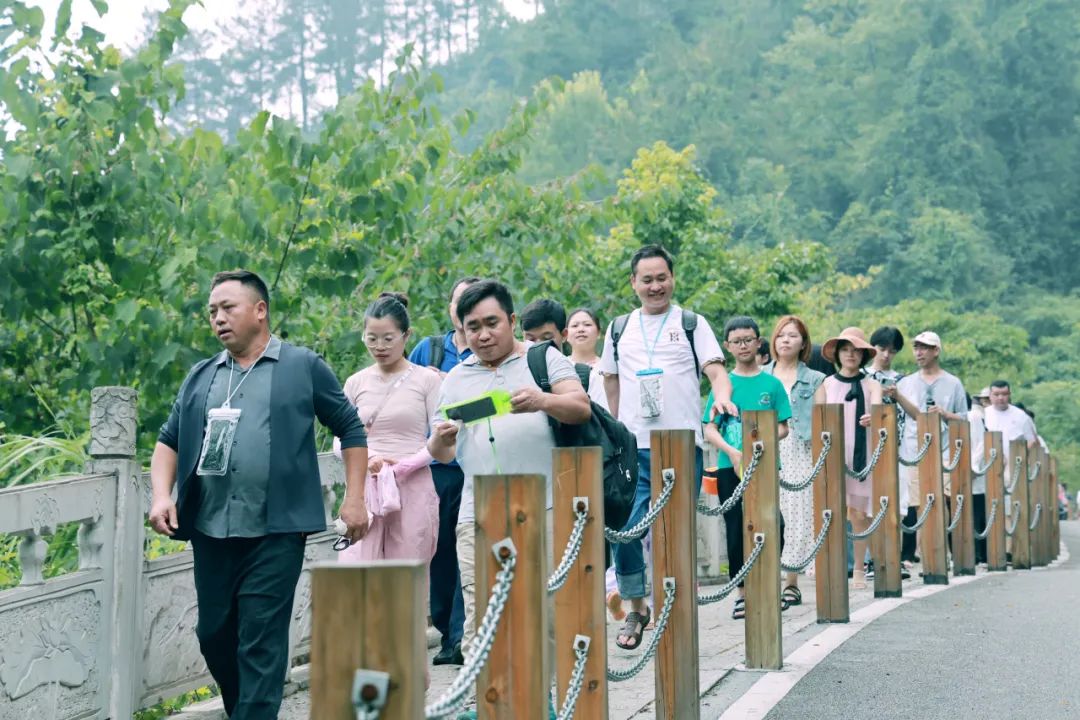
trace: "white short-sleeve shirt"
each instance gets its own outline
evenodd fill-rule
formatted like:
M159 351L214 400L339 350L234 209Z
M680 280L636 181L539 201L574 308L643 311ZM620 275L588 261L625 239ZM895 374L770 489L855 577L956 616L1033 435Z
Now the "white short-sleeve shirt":
M618 344L619 362L615 362L610 323L606 333L603 352L597 368L605 375L619 375L619 419L635 434L639 449L649 449L651 430L690 429L695 430L697 446L702 446L700 376L695 369L694 356L682 326L682 308L672 305L667 316L643 314L639 309L631 312ZM657 417L645 418L641 416L638 371L655 368L663 370L661 378L664 411ZM723 361L723 354L714 332L705 318L699 315L694 335L695 347L702 368L710 362Z
M1010 446L1012 440L1022 438L1029 443L1037 437L1034 424L1030 417L1021 409L1011 405L1004 411L1000 411L991 405L985 409L984 421L987 431L1001 431L1003 439L1003 449L1007 468L1011 468L1009 464L1011 451Z

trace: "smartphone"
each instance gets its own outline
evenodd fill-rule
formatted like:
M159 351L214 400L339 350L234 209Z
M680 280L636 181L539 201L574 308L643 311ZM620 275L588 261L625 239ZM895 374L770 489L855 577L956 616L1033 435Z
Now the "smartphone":
M460 420L467 424L498 415L494 400L490 397L482 397L477 399L444 408L444 415L449 420Z

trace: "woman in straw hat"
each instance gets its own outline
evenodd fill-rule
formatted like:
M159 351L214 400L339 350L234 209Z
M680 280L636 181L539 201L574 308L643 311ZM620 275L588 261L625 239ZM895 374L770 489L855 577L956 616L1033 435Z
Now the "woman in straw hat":
M876 350L866 339L864 332L856 327L849 327L825 343L821 354L838 368L838 373L823 380L826 403L844 403L845 459L847 467L856 472L863 470L869 461L873 446L868 429L872 418L869 413L871 406L882 401L881 385L865 375L862 370L876 354ZM865 532L873 517L872 484L869 477L860 480L849 474L846 477L846 499L849 519L855 532ZM853 572L853 587L859 589L866 588L865 571L862 562L866 552L867 540L855 540L854 545L855 568Z

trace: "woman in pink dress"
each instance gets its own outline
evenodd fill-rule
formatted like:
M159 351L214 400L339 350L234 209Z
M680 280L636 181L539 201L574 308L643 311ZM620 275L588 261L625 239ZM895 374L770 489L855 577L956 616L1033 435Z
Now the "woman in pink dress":
M872 450L869 428L871 420L870 411L872 405L882 402L881 385L865 375L862 370L876 354L876 350L867 340L861 328L849 327L823 345L822 355L838 368L838 372L822 381L826 403L844 403L845 453L846 466L856 472L863 470L869 461ZM872 482L869 476L860 480L847 473L845 486L848 517L854 532L866 532L873 517ZM864 562L867 540L854 540L855 565L852 576L854 589L866 588Z
M370 513L374 512L368 532L361 541L343 550L339 556L342 561L385 559L414 559L429 562L435 552L438 528L438 501L429 467L431 460L426 448L428 424L436 409L441 377L432 369L412 364L405 356L405 346L410 333L406 295L384 293L365 311L364 342L376 363L350 376L344 386L344 393L356 407L367 432L369 460L366 494ZM399 497L400 509L395 508Z

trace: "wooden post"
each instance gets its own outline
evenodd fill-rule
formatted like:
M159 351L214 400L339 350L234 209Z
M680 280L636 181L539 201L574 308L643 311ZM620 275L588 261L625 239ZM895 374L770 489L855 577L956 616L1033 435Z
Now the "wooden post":
M1043 560L1043 536L1041 531L1044 523L1044 515L1047 511L1041 465L1041 447L1037 445L1029 451L1028 471L1029 495L1029 528L1031 520L1036 520L1037 524L1033 529L1029 529L1030 554L1032 567L1038 567L1046 564ZM1042 507L1036 517L1036 506Z
M1031 569L1031 553L1029 523L1030 519L1029 484L1027 480L1028 466L1028 451L1026 441L1020 438L1010 442L1010 482L1013 486L1012 503L1018 505L1016 524L1011 546L1012 563L1014 569ZM1009 507L1009 518L1012 518L1013 507ZM1017 458L1021 459L1018 466Z
M1047 566L1052 558L1050 545L1052 532L1051 527L1053 519L1056 515L1056 493L1052 491L1048 454L1040 445L1036 447L1039 471L1035 480L1039 501L1043 505L1036 531L1036 536L1038 545L1037 560L1038 566Z
M953 575L975 575L974 513L974 498L972 492L970 424L965 420L950 420L948 423L951 449L950 461L957 451L957 442L960 441L959 458L955 467L951 474L951 485L953 501L953 513L955 513L957 498L962 495L964 499L959 522L951 534L951 547L953 558Z
M847 576L845 453L843 404L815 404L812 413L812 451L815 461L819 457L823 447L822 433L828 433L831 440L831 448L821 472L813 483L814 503L814 526L815 538L823 524L822 512L826 509L832 510L832 520L824 544L815 561L816 610L818 623L847 623L849 619L849 598Z
M577 702L575 713L578 717L607 718L608 712L605 595L604 571L605 567L604 514L602 451L599 447L555 448L553 464L554 486L553 490L554 526L553 562L557 565L561 560L576 519L576 509L581 498L588 498L588 515L579 557L569 574L565 585L555 593L555 648L557 695L560 705L564 700L576 658L573 646L578 635L585 635L590 640L582 690Z
M872 555L875 569L874 588L874 597L902 597L901 562L900 557L901 547L898 446L896 404L876 404L871 410L872 420L871 442L875 448L883 428L887 433L884 449L873 472L873 498L888 497L888 505L885 518L870 539Z
M1055 501L1055 511L1053 514L1053 519L1050 551L1052 560L1056 559L1060 553L1060 519L1056 510L1058 488L1060 481L1058 473L1057 462L1056 457L1051 456L1048 458L1051 476L1051 486L1053 490ZM1068 507L1068 500L1066 504Z
M476 615L478 624L486 612L490 593L500 566L493 550L494 545L509 537L515 546L517 560L509 596L489 657L477 680L477 710L479 719L507 720L523 717L547 717L550 685L550 656L548 625L546 510L546 483L543 475L481 475L474 479L476 527L475 561L476 573Z
M994 499L998 502L997 512L987 538L987 569L992 572L1007 571L1006 540L1006 528L1009 517L1009 508L1006 507L1004 489L1004 470L1006 462L1003 450L1002 432L998 431L986 432L984 465L990 461L991 450L997 458L986 472L986 505L987 521L989 521Z
M921 554L925 584L948 584L948 568L946 548L946 505L943 487L942 451L941 440L941 418L938 414L921 413L918 418L918 446L922 447L923 439L929 432L931 439L930 446L927 453L918 466L920 500L925 509L929 493L935 497L925 524L921 530Z
M389 720L413 720L424 717L424 681L427 656L425 629L427 564L419 561L377 561L360 564L326 562L313 565L311 572L312 633L310 683L311 717L329 720L355 720L357 713L353 703L354 684L357 669L389 673L389 685L379 717Z
M697 589L696 522L695 433L690 430L652 431L651 438L651 462L652 496L654 503L662 490L665 471L674 473L675 484L672 496L652 527L652 549L654 617L658 617L665 597L665 582L675 581L675 599L667 628L658 645L655 657L656 717L670 720L695 719L700 716ZM607 717L584 715L580 717Z
M744 493L744 547L747 558L755 546L755 536L764 534L764 547L745 581L746 605L745 624L746 668L779 670L782 666L782 633L779 591L780 561L780 531L777 422L775 411L748 411L743 414L743 467L751 461L754 443L760 442L765 447L756 470Z

